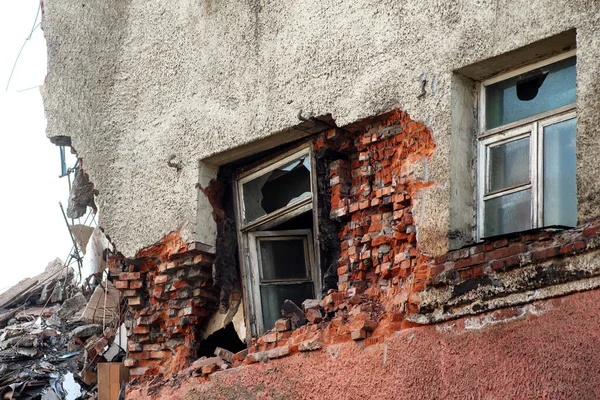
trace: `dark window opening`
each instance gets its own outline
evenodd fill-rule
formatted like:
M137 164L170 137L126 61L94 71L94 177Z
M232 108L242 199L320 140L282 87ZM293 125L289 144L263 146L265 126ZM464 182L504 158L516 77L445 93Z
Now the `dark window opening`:
M220 347L230 351L236 353L246 348L246 346L239 338L232 323L230 323L223 328L216 331L203 340L197 353L197 357L210 357L214 356L215 348Z

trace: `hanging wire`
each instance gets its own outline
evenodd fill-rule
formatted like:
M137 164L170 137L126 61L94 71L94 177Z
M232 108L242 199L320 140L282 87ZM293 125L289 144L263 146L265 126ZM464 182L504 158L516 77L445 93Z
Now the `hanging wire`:
M24 42L19 51L14 63L6 86L5 91L8 91L9 86L14 72L19 59L22 52L24 48L27 43L31 38L35 30L40 26L41 22L37 23L38 19L41 9L41 2L37 9L36 16L34 21L33 26L29 34L26 38Z

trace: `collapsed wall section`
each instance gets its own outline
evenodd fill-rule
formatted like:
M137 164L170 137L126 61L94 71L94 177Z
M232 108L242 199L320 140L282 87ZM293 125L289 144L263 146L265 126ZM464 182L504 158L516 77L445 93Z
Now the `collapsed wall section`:
M127 301L129 317L127 324L129 329L128 357L125 361L125 366L130 367L130 376L140 378L171 374L189 366L192 361L196 359L201 340L203 322L217 309L218 291L213 287L212 274L213 255L190 249L181 239L178 233L172 233L157 244L139 252L135 260L123 260L113 256L109 267L116 280L115 284Z
M396 110L353 124L345 129L333 128L310 138L321 172L319 198L318 222L328 236L336 229L337 240L325 240L320 243L335 243L340 247L324 248L334 260L322 267L324 281L335 282L335 288L327 290L323 300L307 300L300 308L292 306L271 330L247 343L248 348L235 354L220 349L216 358L204 358L193 362L201 345L203 325L219 306L227 307L213 278L224 272L214 262L212 254L192 249L175 233L137 254L135 259L123 261L117 284L127 298L131 314L128 366L132 368L132 376L141 377L178 373L180 377L199 376L206 380L219 370L277 359L301 352L311 352L346 342L357 342L364 348L381 344L401 330L527 303L532 301L600 287L600 221L593 221L577 228L559 231L535 230L481 243L433 257L419 248L419 227L412 218L422 195L436 188L437 183L426 181L420 165L435 153L436 145L427 126L412 120L406 112ZM234 265L226 265L229 274L240 270ZM216 215L223 205L214 204Z
M430 131L425 125L411 120L408 114L398 110L371 121L364 129L352 135L353 142L348 161L341 160L330 163L332 211L330 217L344 222L339 235L341 243L338 273L338 288L340 292L352 289L372 297L391 300L411 286L423 287L423 278L416 273L428 257L422 254L417 243L417 229L413 220L414 199L419 195L419 191L431 187L435 183L423 181L415 172L415 165L434 154L435 146ZM397 302L397 311L407 311Z

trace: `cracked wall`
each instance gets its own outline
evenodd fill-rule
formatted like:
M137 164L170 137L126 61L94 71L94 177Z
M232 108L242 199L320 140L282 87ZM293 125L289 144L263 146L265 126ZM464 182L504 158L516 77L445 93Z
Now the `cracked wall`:
M43 26L48 45L48 72L44 100L48 120L47 135L56 142L70 137L99 193L100 222L122 253L129 257L172 231L181 230L185 242L198 241L214 246L217 231L208 201L192 189L197 182L215 178L216 169L198 161L268 137L274 138L298 124L298 114L306 116L331 115L340 127L399 105L416 120L425 123L431 131L438 150L424 168L430 180L439 184L439 190L430 191L421 199L415 218L422 232L421 248L435 256L448 251L452 199L451 146L452 75L455 70L511 51L573 28L577 29L578 186L579 214L582 223L600 215L597 174L598 132L597 106L600 95L600 47L597 33L599 2L538 0L527 3L465 0L451 3L434 0L401 2L325 2L225 3L184 1L176 7L164 0L150 3L137 0L75 3L65 0L46 0ZM180 168L168 166L174 154Z

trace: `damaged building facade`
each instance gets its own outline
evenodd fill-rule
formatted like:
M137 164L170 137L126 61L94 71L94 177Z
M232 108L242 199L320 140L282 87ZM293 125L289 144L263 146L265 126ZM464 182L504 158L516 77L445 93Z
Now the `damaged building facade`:
M48 45L48 72L44 93L48 138L55 144L73 148L92 185L101 225L115 250L106 255L109 275L127 305L129 395L204 398L355 398L379 395L388 398L522 397L597 398L600 311L600 180L598 176L600 89L600 2L518 1L301 2L250 2L246 3L109 1L100 3L44 0L42 24Z

